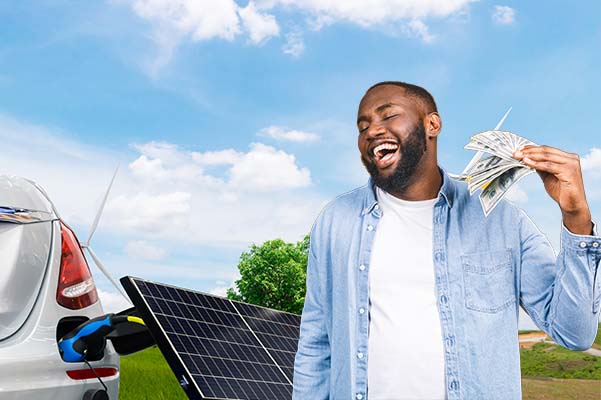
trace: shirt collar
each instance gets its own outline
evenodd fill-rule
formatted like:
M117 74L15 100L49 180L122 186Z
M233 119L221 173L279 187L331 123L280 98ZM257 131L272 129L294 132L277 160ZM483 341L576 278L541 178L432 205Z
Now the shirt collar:
M452 208L456 189L456 184L449 176L444 169L439 166L439 170L442 176L443 182L438 195L439 203L441 198L445 201L450 208ZM368 180L367 188L368 188L366 196L364 200L364 205L361 216L371 212L377 204L377 200L374 183L371 177Z

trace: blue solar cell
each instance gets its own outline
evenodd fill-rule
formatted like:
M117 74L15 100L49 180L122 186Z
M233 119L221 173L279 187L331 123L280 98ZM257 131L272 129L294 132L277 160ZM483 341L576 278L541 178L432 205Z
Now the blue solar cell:
M160 349L189 397L195 399L290 399L292 395L292 381L294 360L299 334L300 316L231 300L199 292L129 277L120 280L149 327Z

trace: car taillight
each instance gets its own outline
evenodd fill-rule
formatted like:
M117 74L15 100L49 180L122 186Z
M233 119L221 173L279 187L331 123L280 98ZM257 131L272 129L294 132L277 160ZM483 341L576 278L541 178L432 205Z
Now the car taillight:
M79 309L84 308L97 302L98 298L97 292L89 268L78 241L72 230L64 223L60 220L62 244L62 249L60 270L57 294L57 302L64 307L71 309Z

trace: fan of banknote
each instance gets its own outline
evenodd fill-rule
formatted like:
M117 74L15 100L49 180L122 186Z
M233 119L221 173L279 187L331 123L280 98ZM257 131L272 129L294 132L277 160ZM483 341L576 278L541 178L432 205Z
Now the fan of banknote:
M535 145L534 143L509 131L489 130L472 136L470 142L463 148L477 151L477 152L458 179L467 181L471 196L480 189L481 192L479 196L482 207L486 216L490 213L506 194L510 188L525 176L536 171L513 157L513 152L527 145Z

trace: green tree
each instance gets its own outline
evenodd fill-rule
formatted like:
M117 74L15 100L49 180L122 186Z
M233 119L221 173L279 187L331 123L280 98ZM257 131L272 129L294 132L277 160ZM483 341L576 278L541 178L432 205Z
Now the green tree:
M308 253L309 247L309 235L306 235L302 240L296 243L288 243L280 239L267 241L261 245L252 245L250 250L242 253L238 267L241 278L235 282L235 288L229 288L227 292L228 298L262 306L298 314L302 312L306 289L305 285Z

